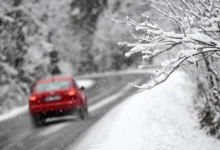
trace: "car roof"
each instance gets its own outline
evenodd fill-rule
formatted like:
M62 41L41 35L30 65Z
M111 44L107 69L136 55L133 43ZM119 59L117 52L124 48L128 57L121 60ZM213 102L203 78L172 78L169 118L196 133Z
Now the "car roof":
M59 76L57 77L53 77L42 79L36 82L38 83L36 84L49 82L55 81L66 80L72 80L73 78L69 76Z

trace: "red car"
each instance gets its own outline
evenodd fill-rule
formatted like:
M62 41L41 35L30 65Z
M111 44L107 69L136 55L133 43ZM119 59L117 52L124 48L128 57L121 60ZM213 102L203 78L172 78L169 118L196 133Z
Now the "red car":
M83 91L83 87L79 88L73 78L69 77L53 77L53 78L41 80L37 82L32 90L32 94L29 98L29 110L31 118L33 125L38 126L42 125L45 123L45 119L49 117L60 116L71 114L75 115L76 114L82 119L83 119L88 115L87 102L87 98Z

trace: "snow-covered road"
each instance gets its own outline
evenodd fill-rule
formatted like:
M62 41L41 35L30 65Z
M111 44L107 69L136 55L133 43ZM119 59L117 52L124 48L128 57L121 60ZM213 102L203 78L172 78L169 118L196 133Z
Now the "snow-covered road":
M149 91L145 91L132 96L109 112L109 113L98 122L82 137L69 149L80 150L220 150L220 143L219 141L207 136L202 130L198 129L198 124L196 120L195 113L192 107L193 91L195 87L189 80L185 74L180 72L171 76L171 77L168 81Z
M110 77L101 77L86 79L78 79L78 85L86 87L85 91L89 99L89 110L90 114L88 118L82 121L76 119L72 116L66 116L58 118L48 118L47 123L43 126L39 128L33 128L30 121L30 117L27 111L27 107L17 108L1 116L0 117L0 139L2 139L0 143L0 149L5 150L9 150L13 149L20 150L38 150L63 149L67 150L69 148L91 127L110 110L116 106L120 103L130 95L137 90L132 87L126 84L130 82L138 84L148 80L150 74L128 74L123 76L117 75Z

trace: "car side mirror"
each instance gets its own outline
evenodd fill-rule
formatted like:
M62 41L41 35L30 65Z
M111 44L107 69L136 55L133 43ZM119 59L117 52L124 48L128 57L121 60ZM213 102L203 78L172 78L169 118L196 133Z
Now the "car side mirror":
M81 90L84 90L85 88L83 86L79 89Z

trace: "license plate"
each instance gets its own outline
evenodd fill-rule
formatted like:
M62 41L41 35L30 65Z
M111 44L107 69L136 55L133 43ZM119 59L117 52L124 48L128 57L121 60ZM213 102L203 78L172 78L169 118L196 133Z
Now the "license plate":
M49 96L51 97L46 97L45 100L47 102L60 100L61 98L61 96Z

